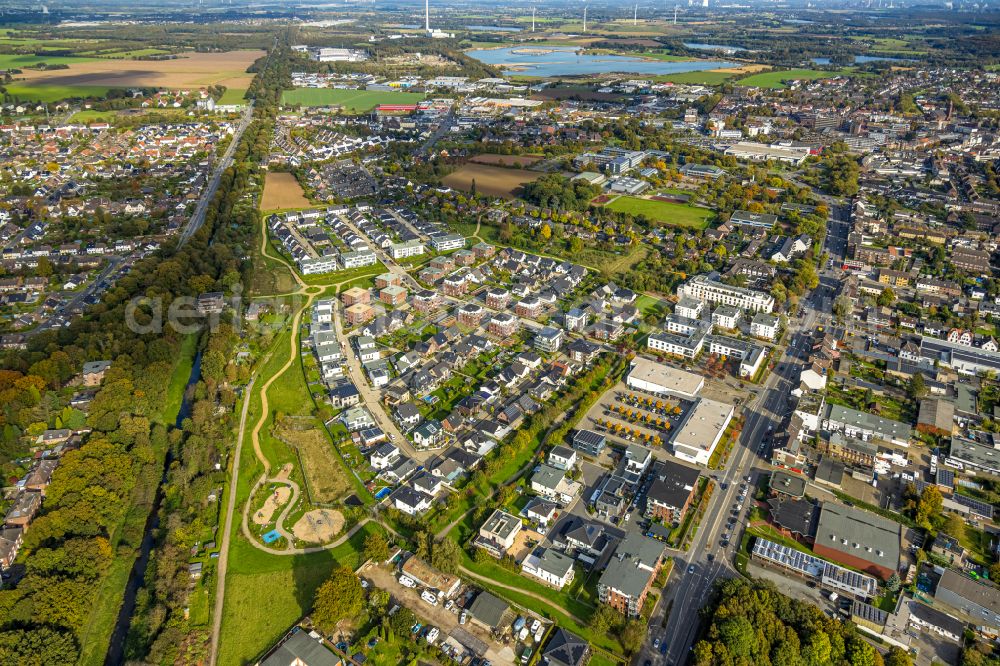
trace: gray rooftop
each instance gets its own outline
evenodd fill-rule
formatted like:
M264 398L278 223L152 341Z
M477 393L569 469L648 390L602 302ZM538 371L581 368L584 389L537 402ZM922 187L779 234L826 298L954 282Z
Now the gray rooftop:
M911 427L907 424L839 405L827 403L827 409L826 418L841 423L849 424L859 428L870 430L884 439L907 440L911 437L912 431Z
M900 533L901 529L899 524L864 510L826 501L822 505L816 535L816 544L845 553L878 566L894 570L898 568L900 553Z

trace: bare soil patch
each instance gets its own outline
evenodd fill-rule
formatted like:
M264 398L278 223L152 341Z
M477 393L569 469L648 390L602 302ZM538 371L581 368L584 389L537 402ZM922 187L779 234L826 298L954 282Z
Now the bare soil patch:
M155 87L189 89L221 84L229 88L247 88L254 76L246 71L253 62L266 54L261 50L240 50L221 53L191 53L175 59L150 61L129 61L126 67L121 60L105 59L69 64L69 68L46 71L24 70L22 77L33 84L59 86L104 86L120 88L135 87Z
M254 514L253 520L258 525L266 525L271 522L275 514L282 506L288 502L291 494L291 488L287 486L280 486L274 490L264 503L263 507Z
M749 73L755 73L769 69L768 65L758 64L749 64L741 66L728 68L721 68L712 70L710 71L719 72L740 74Z
M333 540L343 529L345 521L341 512L333 509L317 509L305 513L293 526L292 532L296 538L311 543L323 544Z
M527 167L543 159L541 156L533 155L512 155L490 154L481 154L469 159L472 163L515 168L522 167Z
M265 183L260 205L261 210L274 210L294 208L305 208L311 205L300 185L293 174L285 172L268 172L265 177Z
M443 183L450 187L465 191L470 191L474 182L478 192L493 196L497 196L513 200L516 192L523 184L537 180L542 174L516 169L512 169L481 164L467 163L443 179Z

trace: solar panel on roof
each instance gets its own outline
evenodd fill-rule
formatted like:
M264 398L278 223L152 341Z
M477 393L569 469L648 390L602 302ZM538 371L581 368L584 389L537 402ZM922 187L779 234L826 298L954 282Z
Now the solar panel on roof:
M994 507L990 504L964 495L956 494L953 497L958 504L968 507L973 513L992 520L994 512Z

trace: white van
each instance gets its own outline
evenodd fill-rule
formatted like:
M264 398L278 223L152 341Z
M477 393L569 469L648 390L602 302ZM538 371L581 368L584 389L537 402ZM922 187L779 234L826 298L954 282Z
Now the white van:
M427 603L433 606L438 606L438 600L436 596L428 590L424 590L421 594L421 599Z
M416 587L416 584L414 580L408 576L402 574L399 578L398 582L405 587L412 588Z

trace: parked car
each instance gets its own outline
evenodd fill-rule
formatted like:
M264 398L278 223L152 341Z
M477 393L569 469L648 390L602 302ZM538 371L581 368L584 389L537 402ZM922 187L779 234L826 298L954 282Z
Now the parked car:
M438 600L436 596L428 590L424 590L420 595L422 600L429 604L433 606L438 606Z
M399 578L399 583L405 587L412 588L416 587L416 584L414 580L408 576L402 574Z
M461 625L462 625L466 624L467 620L467 615L468 615L467 611L462 610L459 621Z
M428 644L433 644L437 639L440 633L438 627L431 627L427 633L425 639Z

